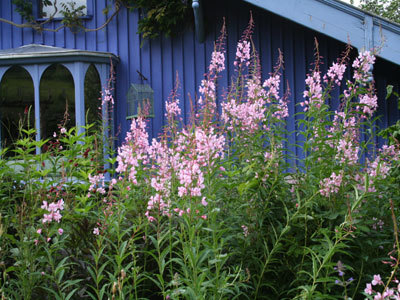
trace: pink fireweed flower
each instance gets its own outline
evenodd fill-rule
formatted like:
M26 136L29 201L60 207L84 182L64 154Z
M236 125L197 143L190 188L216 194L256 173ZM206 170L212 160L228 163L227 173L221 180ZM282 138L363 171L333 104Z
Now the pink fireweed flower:
M338 85L340 85L341 80L342 81L344 73L346 69L346 65L345 64L337 63L333 63L331 67L329 68L327 73L324 77L324 80L327 81L329 80L336 83Z
M374 296L374 300L385 300L383 296L382 296L380 292L379 292Z
M104 174L102 174L91 176L89 173L88 177L89 181L91 184L89 188L89 190L94 191L96 191L102 194L106 193L105 192L104 188L104 183L105 177L104 179ZM97 190L96 188L97 186Z
M102 100L102 104L103 106L109 103L113 105L114 103L114 99L113 97L110 89L103 89L105 90L101 92Z
M263 86L263 87L267 89L266 94L266 95L268 98L267 102L270 103L271 103L271 98L279 99L279 93L280 77L279 75L275 75L273 76L269 76L271 77L264 81Z
M61 235L63 234L63 229L61 228L58 229L58 234Z
M307 77L305 81L308 88L308 90L304 91L303 97L306 99L305 101L300 103L301 106L304 107L304 111L307 111L313 107L317 108L317 109L321 108L321 107L323 103L322 92L321 77L320 72L314 71L312 74Z
M99 229L100 228L95 227L93 230L93 234L95 235L99 235L100 234Z
M266 91L264 89L261 85L261 82L259 76L253 73L251 77L247 79L246 85L247 91L247 97L249 102L253 102L261 98L264 99L267 95Z
M274 113L273 115L278 119L284 119L288 117L289 116L288 103L288 102L282 99L279 99L279 101L277 105L277 109Z
M363 83L369 81L370 73L371 70L373 65L374 64L376 59L374 55L372 55L370 51L365 51L360 53L358 57L353 62L352 66L355 70L353 77L356 81L359 81Z
M371 164L368 160L368 163L367 172L371 179L376 179L374 178L381 177L382 179L386 178L390 171L391 167L389 163L384 160L383 161L379 155Z
M337 131L342 133L341 139L335 144L333 139L327 141L327 144L331 147L336 149L336 154L335 158L341 163L345 163L353 165L358 161L359 157L359 153L360 149L358 140L359 136L357 129L358 123L357 119L353 116L349 117L343 112L335 111L333 126L329 127L327 132L333 133L329 135L330 138L334 136Z
M369 283L366 285L366 289L365 287L364 292L370 295L374 292L373 291L371 283Z
M166 107L166 112L165 116L169 119L175 119L175 118L180 116L181 112L181 110L179 106L180 101L176 98L172 98L170 101L166 101L165 103Z
M249 41L243 40L245 41L240 41L237 46L236 55L236 59L234 63L235 66L245 64L247 67L250 63L250 50L251 50Z
M337 152L336 159L340 160L341 164L346 162L351 165L354 165L358 160L359 147L358 147L356 143L352 140L341 139L338 144L336 148L337 148Z
M199 88L199 92L206 97L209 97L214 99L216 95L215 93L216 89L216 85L214 81L204 79L201 81L201 85Z
M374 285L382 285L384 284L382 280L381 279L380 275L378 274L379 275L374 275L373 278L372 283L371 281L372 285L376 286Z
M238 104L235 99L233 99L221 104L222 108L222 113L221 117L223 121L227 126L229 130L233 130L235 127L240 128L241 131L247 131L251 133L255 132L260 126L265 119L265 110L266 112L265 101L262 99L257 99L254 103L246 102Z
M269 162L268 161L273 159L274 155L273 153L269 152L265 152L264 154L264 158L265 162Z
M42 233L42 229L39 228L37 231L38 234L41 234Z
M367 159L367 166L364 174L368 174L368 184L369 182L368 192L375 192L376 190L374 186L376 180L381 179L385 179L389 174L394 161L400 161L400 151L393 146L384 145L378 152L378 154L375 160L371 161ZM355 180L359 182L357 186L358 189L364 191L365 189L365 178L359 174L356 173Z
M211 62L209 66L209 71L212 72L220 72L224 70L225 68L225 55L223 52L217 51L213 51L211 59Z
M154 222L156 219L152 216L150 215L150 211L146 211L145 215L149 221L150 222Z
M155 219L153 214L170 216L171 210L180 215L186 212L178 207L171 209L170 197L172 185L171 182L174 178L178 181L177 191L178 197L186 197L204 206L207 201L201 201L202 191L205 187L204 181L204 171L210 167L215 165L217 161L223 157L225 142L225 137L213 127L206 128L200 127L194 127L189 130L184 128L178 131L171 142L173 148L170 147L167 140L158 141L154 140L149 148L149 155L152 165L151 169L155 171L154 175L150 180L150 186L154 189L155 195L151 196L148 202L147 210L145 214L150 222Z
M195 151L198 160L201 166L211 165L210 166L214 165L214 161L220 158L224 158L225 137L221 134L215 133L215 129L212 127L206 131L200 128L196 128L194 133L195 139L194 138L195 146Z
M360 98L360 104L363 104L363 106L357 106L358 111L361 107L363 113L365 114L365 117L369 117L373 115L377 108L377 103L378 99L376 95L370 95L366 94L368 95L361 95Z
M66 128L62 127L60 131L61 134L65 134L67 132Z
M394 293L393 289L389 288L386 288L383 294L382 295L383 299L391 299L392 297L393 295L394 297Z
M41 207L43 209L48 210L48 205L47 201L43 201L42 203L43 203Z
M133 183L133 184L137 184L137 177L136 179L137 172L140 162L146 163L148 159L148 153L147 153L149 146L148 138L148 134L146 130L146 124L143 118L139 117L138 119L132 121L130 130L127 134L125 141L125 144L121 146L118 150L117 161L118 165L116 169L117 172L122 173L127 172L129 181Z
M60 201L50 203L49 206L46 201L43 201L43 206L42 204L41 208L48 211L48 214L44 214L43 216L42 223L49 223L53 221L60 222L62 215L61 217L60 211L64 209L64 203L63 199L58 200Z
M244 225L240 226L242 227L243 233L244 236L247 237L249 233L248 228L248 227Z
M216 99L216 86L217 74L208 74L206 79L202 80L199 89L199 93L200 95L198 99L198 112L196 116L200 122L200 118L204 128L205 127L209 127L212 121L215 116L217 110Z
M203 197L201 203L203 206L207 206L208 204L208 202L207 202L205 197Z
M341 185L343 176L340 172L340 174L336 175L334 171L329 178L326 178L321 181L320 182L320 193L322 196L329 197L331 194L338 193Z

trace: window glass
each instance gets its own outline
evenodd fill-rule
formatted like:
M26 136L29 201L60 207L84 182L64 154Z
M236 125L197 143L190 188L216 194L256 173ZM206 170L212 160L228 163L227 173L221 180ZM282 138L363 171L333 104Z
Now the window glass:
M56 5L57 9L57 13L53 16L56 18L58 17L60 18L64 17L63 16L61 12L64 8L63 5L67 5L68 8L71 9L71 4L73 4L75 9L81 6L85 6L85 7L82 11L83 15L87 15L87 0L57 0ZM43 0L42 2L41 9L42 17L47 18L45 17L50 17L54 12L55 8L54 7L54 0L49 1L53 4L49 6L44 5Z

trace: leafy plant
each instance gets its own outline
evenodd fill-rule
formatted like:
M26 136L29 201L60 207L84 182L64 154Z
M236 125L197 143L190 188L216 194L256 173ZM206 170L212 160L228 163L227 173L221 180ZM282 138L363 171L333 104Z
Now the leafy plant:
M400 23L400 11L399 9L400 5L400 1L398 0L361 0L360 3L360 7L363 9L383 17L398 23Z
M133 119L125 140L114 155L104 153L102 126L87 125L83 134L76 128L67 128L64 121L50 139L36 142L34 129L22 126L20 136L13 147L0 151L0 293L3 298L28 299L54 298L59 299L310 299L356 299L362 297L392 299L399 296L396 279L399 263L398 221L400 198L397 170L400 162L400 148L395 138L390 145L375 145L374 126L378 102L369 71L375 60L374 53L364 52L352 58L349 45L341 57L322 75L317 42L314 65L307 76L304 100L300 104L295 133L286 131L286 120L290 117L287 92L281 90L282 55L268 79L262 80L257 52L252 41L252 18L238 45L234 64L236 73L219 109L216 90L220 73L225 69L225 30L216 42L207 74L201 84L190 123L182 124L178 84L165 104L167 124L158 139L149 140L146 120L143 116ZM340 85L343 89L339 106L334 112L326 101ZM304 138L297 146L303 155L298 156L288 151L291 133ZM354 70L352 77L344 78L350 59ZM105 106L112 102L109 91L103 94ZM37 156L36 149L43 149L48 148Z
M142 35L142 37L151 39L157 37L162 33L168 36L174 35L182 30L188 22L190 24L191 12L190 1L184 0L164 0L160 1L154 0L124 0L123 2L129 7L136 9L140 9L142 13L142 17L138 23L138 33Z

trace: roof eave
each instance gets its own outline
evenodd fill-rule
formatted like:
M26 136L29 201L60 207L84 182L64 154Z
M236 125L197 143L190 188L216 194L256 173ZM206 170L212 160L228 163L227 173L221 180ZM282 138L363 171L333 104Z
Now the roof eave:
M345 43L349 43L360 50L367 49L367 50L380 48L378 55L383 58L400 66L400 25L384 19L337 0L287 0L283 1L271 0L244 0L244 1L283 17L316 31Z
M0 52L0 65L25 64L36 64L53 63L82 62L106 64L119 62L119 58L115 55L111 53L80 50L58 48L49 46L32 44L13 49L7 49Z

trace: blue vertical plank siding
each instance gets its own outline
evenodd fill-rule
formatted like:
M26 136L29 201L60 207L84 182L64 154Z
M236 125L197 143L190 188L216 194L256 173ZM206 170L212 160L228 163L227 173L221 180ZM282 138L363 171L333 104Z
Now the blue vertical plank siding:
M2 49L6 49L14 47L11 43L12 42L11 38L12 39L11 35L12 29L11 25L4 23L2 23ZM5 18L12 20L12 8L11 1L1 1L2 11L2 15Z
M260 57L263 81L269 76L277 62L279 48L283 52L285 63L281 85L281 96L285 87L290 86L289 106L290 116L287 127L289 132L296 130L297 120L302 116L293 116L302 109L297 103L303 101L304 79L313 67L315 47L314 37L318 38L320 55L323 56L321 70L326 70L345 49L345 44L323 35L283 18L239 0L221 0L219 1L204 1L204 11L206 38L204 43L199 43L196 39L192 24L173 37L160 37L154 40L142 42L141 37L137 34L140 11L123 9L104 29L94 32L79 32L75 34L68 29L63 29L57 32L36 32L31 29L22 29L0 22L0 49L6 49L34 43L60 47L94 51L111 52L120 57L120 61L115 70L116 86L115 126L116 132L120 131L118 138L118 145L122 142L131 122L126 119L126 96L131 83L142 83L137 71L141 72L149 81L144 82L150 84L154 91L154 107L155 117L149 121L151 137L157 136L165 124L165 104L174 86L177 71L180 83L179 97L184 120L188 122L190 111L190 99L195 100L198 96L198 88L206 72L216 38L219 36L224 16L228 35L225 43L227 70L220 74L218 92L220 98L225 94L235 72L233 64L235 59L236 45L247 25L251 10L255 23L253 39ZM400 66L378 58L374 71L379 100L378 114L382 116L377 123L380 127L385 127L396 122L400 118L396 100L392 97L386 102L386 84L392 84L399 92ZM107 20L103 12L107 4L107 0L88 0L89 17L84 20L85 26L89 28L99 27ZM1 0L0 5L0 16L16 22L21 22L21 18L15 11L10 0ZM333 108L337 108L339 95L343 92L343 87L333 91L330 102ZM301 142L302 137L288 134L288 145ZM48 23L45 27L54 29L61 25L60 20ZM290 151L302 156L298 149L291 146ZM347 77L351 79L351 71L346 71ZM350 55L354 58L356 50Z
M186 80L183 83L184 90L184 94L187 96L185 100L185 119L187 123L190 119L190 99L188 95L189 93L191 98L193 96L190 92L196 90L195 83L195 77L194 68L195 57L193 56L195 44L194 46L194 36L188 31L186 31L183 36L183 43L182 41L183 49L182 47L183 55L183 60L182 58L183 66L183 75Z
M164 37L161 38L162 44L161 42L162 54L162 64L159 69L162 75L161 93L165 100L167 100L171 93L174 88L175 73L173 69L173 60L171 43L171 39ZM158 120L161 126L165 125L166 120L164 111L165 109L165 101L159 101L155 97L154 102L155 108L159 108L164 113L160 116ZM180 104L182 109L182 93L179 93L178 98L181 98ZM179 77L179 81L183 81L183 77ZM177 75L182 76L181 74Z
M185 93L185 84L186 78L183 69L183 47L182 36L180 35L172 38L172 66L171 75L174 80L174 87L176 84L176 72L180 79L180 91L179 91L181 95L180 99L182 118L184 121L186 118L186 102L187 96Z
M151 46L150 69L149 74L151 74L151 86L156 87L154 86L158 86L161 88L154 89L154 99L160 99L163 97L162 92L162 71L159 69L162 68L162 48L161 39L157 38L151 42ZM162 103L159 101L157 101L157 105L155 105L154 110L154 115L162 117L152 118L150 119L152 134L153 136L160 132L163 125L162 121L163 109Z

